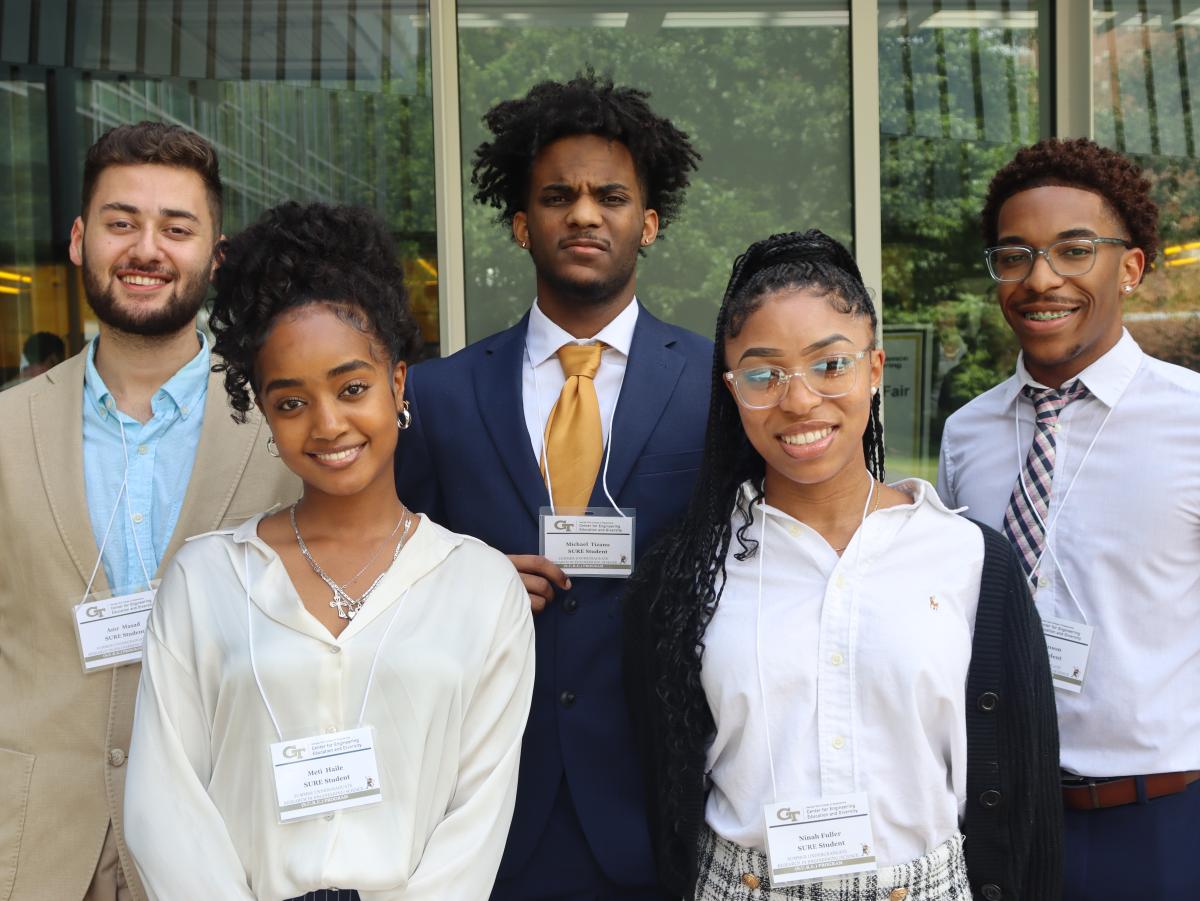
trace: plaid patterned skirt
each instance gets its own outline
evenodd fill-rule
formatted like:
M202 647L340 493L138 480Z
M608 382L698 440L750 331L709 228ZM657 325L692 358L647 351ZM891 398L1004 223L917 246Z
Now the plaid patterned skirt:
M771 889L768 878L769 869L766 855L760 851L744 848L718 836L706 826L701 837L695 901L972 901L963 851L963 837L958 835L942 843L923 857L902 865L883 867L872 873Z

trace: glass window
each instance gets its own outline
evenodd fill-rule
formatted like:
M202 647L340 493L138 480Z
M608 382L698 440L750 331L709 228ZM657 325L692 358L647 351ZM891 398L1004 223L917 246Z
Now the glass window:
M1158 260L1140 288L1125 302L1125 325L1147 354L1200 371L1200 162L1196 159L1200 137L1200 4L1175 0L1095 0L1093 14L1093 67L1095 140L1129 155L1144 168L1160 211L1161 248Z
M83 155L90 144L112 125L148 119L176 122L195 129L217 146L226 193L224 231L233 235L269 207L287 199L356 204L376 209L390 226L405 263L409 291L430 353L437 354L438 322L430 54L427 4L413 0L325 0L318 4L269 4L247 0L179 0L165 7L140 0L111 0L103 4L71 3L75 18L67 17L67 0L10 0L2 6L0 120L9 124L0 140L0 385L18 375L23 345L34 332L53 332L76 350L96 331L66 252L69 228L78 211Z
M935 2L880 1L879 6L879 55L884 342L889 356L885 383L886 449L889 477L912 475L934 480L943 424L950 413L1011 374L1018 348L999 311L984 261L978 221L990 176L1021 146L1039 139L1039 17L1037 0L939 0Z
M471 201L470 168L474 148L489 136L480 118L493 103L522 95L534 84L545 79L566 80L589 65L618 82L650 90L652 107L689 134L703 156L681 216L639 264L638 296L654 314L709 336L733 260L753 240L781 231L818 227L848 243L852 237L852 200L849 17L847 0L764 2L567 3L460 0L458 10L468 340L478 339L510 325L529 307L535 292L532 265L490 210Z

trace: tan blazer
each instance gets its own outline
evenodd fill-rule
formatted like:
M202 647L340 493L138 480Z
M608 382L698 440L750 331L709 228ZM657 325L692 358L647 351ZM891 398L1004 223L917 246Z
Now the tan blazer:
M34 380L0 394L0 900L32 898L71 901L82 898L90 884L110 820L114 825L122 867L137 899L145 896L121 833L124 778L140 665L83 674L71 615L99 554L87 510L82 461L82 411L85 358L83 352ZM165 556L169 559L187 536L234 524L273 505L299 497L300 483L281 462L265 453L266 425L257 415L243 426L232 422L221 376L210 375L202 432L179 520ZM102 591L108 587L101 567L93 590Z

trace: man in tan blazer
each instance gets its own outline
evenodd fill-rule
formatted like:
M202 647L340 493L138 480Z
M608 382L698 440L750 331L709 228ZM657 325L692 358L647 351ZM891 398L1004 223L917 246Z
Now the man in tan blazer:
M231 419L221 378L209 372L208 344L194 324L205 296L220 232L221 189L215 152L203 138L176 126L143 123L111 130L90 149L85 169L83 211L72 228L71 259L83 268L85 293L100 322L99 338L79 354L37 378L0 395L0 699L0 899L123 901L145 897L122 837L123 784L140 667L137 663L84 673L72 614L95 570L93 593L109 590L109 573L128 572L131 547L147 572L158 572L186 537L236 523L299 494L299 483L267 450L268 430L259 417L238 426ZM97 470L97 458L113 452L113 434L127 474L120 493L107 483L121 464ZM96 526L97 501L112 511L108 543ZM186 380L199 403L190 411L177 386ZM108 446L90 439L107 426ZM131 500L148 498L145 517ZM169 512L151 522L150 509Z

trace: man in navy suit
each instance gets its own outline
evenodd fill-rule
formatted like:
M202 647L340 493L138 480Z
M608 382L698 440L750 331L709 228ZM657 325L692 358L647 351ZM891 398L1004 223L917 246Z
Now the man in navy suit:
M535 612L537 667L533 704L524 740L514 818L493 898L501 901L659 899L638 760L623 699L620 660L620 579L568 576L540 553L541 512L557 499L577 460L553 459L554 419L562 416L573 381L590 398L595 447L581 481L588 506L634 510L636 554L644 553L662 530L676 521L687 504L702 454L712 361L712 342L654 318L636 301L636 260L677 213L699 157L686 135L650 110L643 93L588 74L563 83L542 82L521 99L499 103L484 117L495 138L477 148L473 175L478 201L495 205L536 268L537 297L529 313L512 327L447 358L414 366L406 388L413 418L397 449L397 489L406 503L455 531L474 535L508 554L524 579ZM571 354L594 357L588 374L567 374Z

